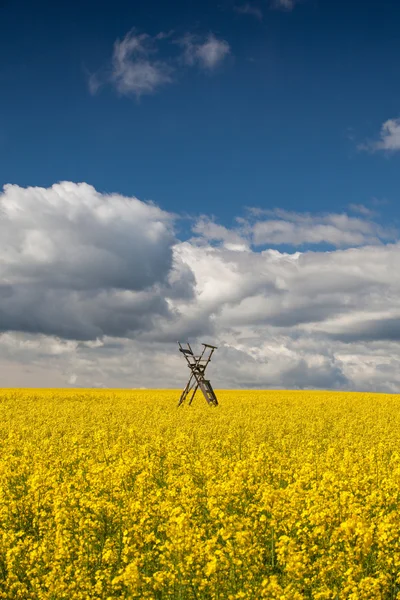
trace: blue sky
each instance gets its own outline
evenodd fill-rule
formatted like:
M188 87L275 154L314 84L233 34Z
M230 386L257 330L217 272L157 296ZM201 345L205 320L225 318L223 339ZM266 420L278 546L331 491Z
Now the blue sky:
M213 343L219 347L210 374L216 387L334 389L400 392L400 278L399 205L400 117L399 36L400 4L394 0L348 2L337 0L112 1L61 2L0 0L0 386L178 387L187 383L175 340Z
M101 191L116 192L152 200L167 210L213 213L221 223L230 223L233 217L242 214L244 205L295 210L344 210L350 202L368 204L373 197L391 201L384 211L389 218L398 217L398 157L358 151L357 144L377 137L382 123L400 113L399 38L400 4L394 0L355 2L335 0L303 0L290 10L275 10L265 0L250 5L262 12L262 19L238 12L247 2L176 1L168 3L153 0L102 2L15 2L8 0L1 3L0 76L1 93L0 150L0 183L47 186L61 180L86 181ZM176 39L190 32L202 36L212 33L229 44L230 54L211 72L187 68L177 69L173 82L137 99L134 95L120 95L111 84L92 95L88 89L88 73L98 72L111 58L114 43L133 28L150 36L173 30ZM158 60L177 53L177 46L167 42L158 45Z

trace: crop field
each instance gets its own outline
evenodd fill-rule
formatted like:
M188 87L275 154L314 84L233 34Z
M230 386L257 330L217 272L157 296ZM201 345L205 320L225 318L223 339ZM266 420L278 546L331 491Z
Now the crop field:
M0 390L0 598L7 600L74 600L131 598L216 599L400 599L400 397L380 394L273 391L218 391L220 407L210 409L199 394L191 407L176 408L179 392L168 390L115 391L71 390L6 390Z

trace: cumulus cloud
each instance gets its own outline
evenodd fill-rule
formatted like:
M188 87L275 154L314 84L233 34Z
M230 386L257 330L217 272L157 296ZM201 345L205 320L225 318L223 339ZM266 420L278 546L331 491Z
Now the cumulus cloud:
M252 211L252 219L238 219L236 228L228 228L203 215L193 225L193 238L178 240L174 230L175 217L153 204L115 194L101 194L89 185L64 182L47 189L6 186L0 198L0 368L4 374L3 385L59 385L109 387L178 387L186 383L186 369L176 348L176 339L193 343L215 342L218 347L209 372L215 387L356 389L361 390L400 391L400 279L397 267L400 260L400 243L383 243L367 214L354 222L346 215L330 215L329 224L341 231L356 230L365 237L363 245L341 246L328 252L311 251L314 236L302 251L286 252L271 248L259 251L252 240L259 222L264 223L267 217L305 228L320 224L321 217L284 211Z
M216 380L221 386L244 387L326 387L341 389L371 389L391 390L398 389L399 377L393 372L394 379L383 380L382 371L377 370L376 379L368 368L368 381L364 379L362 364L373 353L375 365L386 365L389 358L392 365L397 365L400 357L400 327L393 326L399 315L397 298L400 286L400 278L394 277L395 265L400 257L399 244L353 248L331 252L310 252L290 254L269 250L261 252L233 252L222 247L204 248L186 243L180 246L181 257L192 266L197 282L197 303L213 315L215 336L231 354L232 360L223 362L224 351L218 354ZM393 345L378 357L371 344L383 346L388 339ZM383 314L386 319L391 313L393 320L381 328L374 325Z
M179 68L182 63L191 66L198 66L210 71L216 68L230 51L230 46L225 40L221 40L212 34L202 40L199 36L188 34L182 39L175 39L172 32L167 33L161 32L155 36L151 36L133 29L127 33L123 39L115 42L110 65L89 76L88 83L90 92L95 95L103 84L112 84L121 95L134 95L138 97L155 92L162 86L173 83L177 79ZM177 57L167 51L176 48L176 44L183 48L182 55ZM170 44L166 51L160 52L160 44Z
M380 151L393 152L400 150L400 118L396 118L394 119L390 119L383 123L380 133L380 136L378 140L361 144L357 147L361 150L364 150L372 152Z
M0 198L2 212L0 220L0 252L2 259L0 266L0 332L9 330L52 335L70 339L94 339L105 334L123 336L152 327L157 317L167 318L172 315L167 302L168 295L190 297L194 277L187 267L178 264L173 252L175 241L173 226L174 218L153 204L115 194L107 195L99 193L91 185L63 182L48 188L24 188L8 184Z

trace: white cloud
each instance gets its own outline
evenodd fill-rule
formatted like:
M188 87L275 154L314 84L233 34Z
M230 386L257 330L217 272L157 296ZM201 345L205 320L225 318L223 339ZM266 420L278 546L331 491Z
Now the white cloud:
M254 214L260 216L265 213L271 218L264 220L258 220L252 227L253 241L254 245L279 245L286 244L296 246L301 246L307 244L327 244L337 247L348 247L369 244L376 244L383 240L393 239L396 234L392 229L382 227L372 221L361 218L351 217L346 214L335 214L315 215L279 210L260 212L256 210Z
M373 152L378 151L383 151L392 152L400 150L400 118L390 119L382 124L379 140L358 145L359 150L365 150Z
M362 205L349 205L352 210L360 213L363 217L351 217L344 213L317 214L299 213L279 209L269 210L262 210L255 208L248 208L249 215L248 219L240 218L236 219L238 226L234 229L227 229L205 216L199 217L192 230L200 237L194 239L194 243L218 242L228 249L247 250L250 246L273 245L291 245L295 247L302 247L306 245L325 244L337 247L348 247L379 243L396 238L397 233L393 228L383 227L371 219L376 214Z
M202 40L197 36L188 34L180 41L184 49L183 57L185 64L192 66L197 65L204 69L211 70L215 69L226 57L230 52L230 47L227 41L217 39L213 34L209 34L207 38Z
M146 34L139 34L134 30L130 30L122 40L117 40L114 45L111 67L98 74L92 74L89 78L89 89L94 95L104 83L112 83L121 94L128 95L132 94L138 97L144 94L152 93L161 86L172 82L173 67L165 61L157 59L157 41L161 39L160 35L153 38Z
M151 327L153 322L161 315L168 318L170 311L166 300L168 296L190 295L193 284L190 272L178 264L173 254L174 243L173 216L163 211L153 204L115 194L108 195L100 194L91 185L63 182L48 188L24 188L14 185L6 185L0 198L2 217L0 221L0 299L0 329L38 333L73 339L94 339L105 334L121 336Z
M376 216L377 212L373 210L362 204L357 204L353 203L348 206L349 210L353 212L358 213L366 217L371 217Z
M236 13L246 15L252 16L261 21L263 18L263 14L260 8L256 6L249 3L246 3L246 4L233 7Z
M154 59L152 56L155 52L151 38L145 34L135 36L133 32L129 32L122 41L117 41L114 46L112 78L118 90L123 94L132 92L138 96L144 93L150 93L162 85L172 81L171 74L172 69L166 62Z
M216 223L204 215L197 220L192 229L192 231L200 237L194 239L193 242L198 243L214 241L222 242L225 248L232 250L245 251L249 249L249 241L243 233L242 236L239 232L227 229L227 228Z
M319 388L400 391L400 278L397 267L400 260L400 243L379 243L323 252L308 251L287 253L272 249L255 251L250 242L257 222L239 222L239 228L229 230L204 216L194 224L194 238L182 242L174 235L174 216L151 204L116 194L103 195L89 185L64 182L47 189L7 186L0 198L0 325L0 364L3 385L126 387L178 387L186 383L186 367L177 350L176 341L215 342L218 347L209 372L215 387ZM269 216L301 228L313 227L322 217L274 210ZM355 223L346 215L329 215L329 223L339 231L353 230ZM368 219L357 219L357 230L367 242L376 230ZM265 218L265 211L253 211L253 217Z
M228 42L218 39L211 33L204 39L188 34L182 39L173 39L173 32L166 33L162 32L154 36L143 33L139 33L134 29L125 35L124 39L115 41L111 64L98 72L90 75L88 79L89 91L94 95L105 84L112 84L121 95L134 95L139 98L144 94L149 94L155 92L162 86L173 83L176 79L179 71L179 66L183 63L190 66L197 66L210 71L216 68L230 51ZM169 49L176 48L176 44L183 46L183 55L177 58L166 51L160 53L160 44L169 44ZM162 53L163 59L159 58Z

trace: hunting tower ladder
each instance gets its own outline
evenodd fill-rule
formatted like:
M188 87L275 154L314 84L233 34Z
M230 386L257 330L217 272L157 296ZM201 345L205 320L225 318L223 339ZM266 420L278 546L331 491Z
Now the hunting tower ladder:
M191 391L193 390L188 403L190 406L198 388L200 388L207 402L211 406L218 406L218 401L210 381L205 379L205 370L211 359L212 354L218 348L209 344L203 344L203 350L201 355L195 356L188 342L185 349L179 341L178 343L180 352L183 353L191 372L189 380L181 395L178 406L182 405Z

